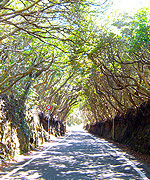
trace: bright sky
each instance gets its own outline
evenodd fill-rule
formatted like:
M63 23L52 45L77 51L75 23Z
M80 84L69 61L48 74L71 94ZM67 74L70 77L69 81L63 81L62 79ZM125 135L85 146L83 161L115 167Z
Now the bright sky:
M133 11L136 12L138 8L139 9L143 7L150 7L150 0L111 0L114 2L113 9L117 9L121 11L122 12L124 11L129 13Z
M98 14L101 15L99 16L97 16L96 21L95 21L97 25L106 24L104 23L108 21L109 18L109 21L113 21L116 15L116 17L121 13L125 13L125 12L132 16L136 13L137 13L137 10L142 9L140 8L146 7L150 9L150 0L111 0L109 1L113 2L112 6L105 11L105 13L101 14L102 13ZM101 4L103 2L105 2L105 0L95 0L96 3ZM102 15L104 16L102 17L100 17ZM96 11L96 8L95 9Z

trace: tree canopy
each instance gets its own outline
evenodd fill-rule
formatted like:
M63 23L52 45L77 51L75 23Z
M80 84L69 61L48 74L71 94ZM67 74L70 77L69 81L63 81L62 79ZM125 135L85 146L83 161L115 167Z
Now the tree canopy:
M92 19L92 14L97 12L90 7L96 5L91 1L77 1L73 0L69 1L30 0L31 1L19 0L8 0L0 2L0 71L1 75L0 80L0 95L6 94L12 98L19 99L29 106L39 105L44 108L46 104L52 104L52 112L60 115L64 121L72 107L76 107L78 104L90 121L100 121L113 116L113 108L116 112L125 112L130 106L135 106L148 99L150 94L150 79L149 74L150 68L149 55L150 51L149 40L149 9L145 8L137 12L133 18L126 15L122 15L122 19L111 23L111 27L116 27L119 34L102 26L98 27ZM103 10L104 6L109 7L109 1L105 2L101 1L98 9Z

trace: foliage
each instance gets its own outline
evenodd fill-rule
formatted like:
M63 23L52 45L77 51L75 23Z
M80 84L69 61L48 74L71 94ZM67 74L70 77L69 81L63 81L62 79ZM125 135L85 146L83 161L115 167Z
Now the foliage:
M150 46L150 38L149 31L150 33L150 28L149 23L150 25L150 18L149 20L150 13L148 8L144 8L146 9L143 9L137 13L135 14L134 18L130 27L132 31L132 33L131 37L129 41L130 41L130 51L136 52L139 51L143 53L149 52Z
M97 45L92 49L88 55L88 57L94 64L91 69L91 74L86 82L84 86L85 96L88 104L93 115L97 121L108 119L114 116L114 111L119 112L125 112L129 107L138 105L149 98L150 94L149 92L150 88L149 79L150 81L149 72L149 40L148 11L142 9L133 17L129 19L128 15L122 17L127 17L127 22L123 21L118 21L112 24L116 26L120 29L120 34L116 34L110 31L105 31L98 36L97 41Z

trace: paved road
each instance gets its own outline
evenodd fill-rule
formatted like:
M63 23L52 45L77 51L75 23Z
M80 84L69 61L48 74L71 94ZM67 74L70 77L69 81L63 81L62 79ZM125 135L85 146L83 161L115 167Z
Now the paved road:
M3 172L0 172L1 176L0 179L29 179L63 180L87 180L118 179L126 179L124 180L134 179L138 180L143 179L148 180L150 177L149 169L147 168L132 157L123 152L115 146L113 144L109 143L103 139L99 139L85 131L70 131L66 136L55 141L45 145L43 151L38 151L33 155L29 156L26 160L3 170Z

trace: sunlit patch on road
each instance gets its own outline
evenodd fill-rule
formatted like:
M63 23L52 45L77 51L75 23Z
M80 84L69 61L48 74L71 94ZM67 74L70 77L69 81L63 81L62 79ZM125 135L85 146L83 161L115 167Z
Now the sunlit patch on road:
M78 124L80 125L74 125L68 126L66 127L68 131L83 131L83 126L85 125L81 124Z

